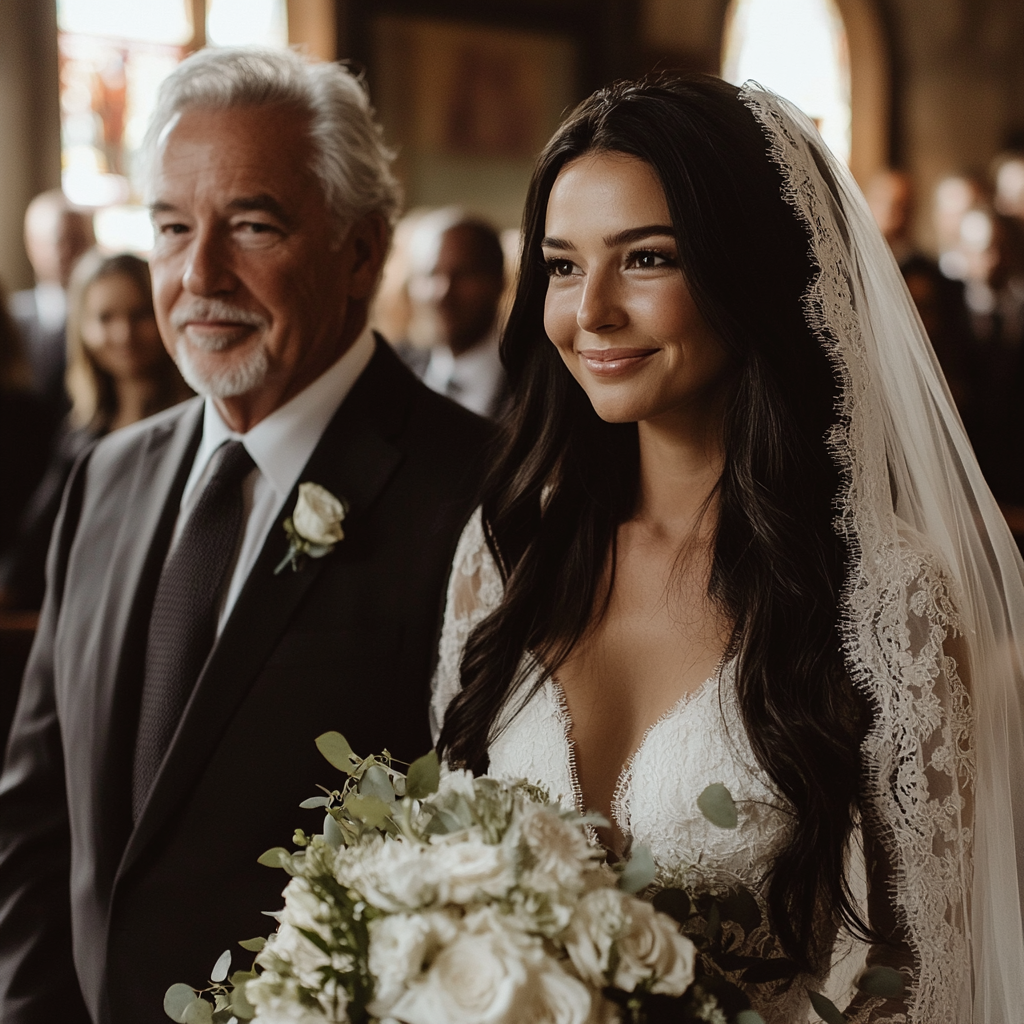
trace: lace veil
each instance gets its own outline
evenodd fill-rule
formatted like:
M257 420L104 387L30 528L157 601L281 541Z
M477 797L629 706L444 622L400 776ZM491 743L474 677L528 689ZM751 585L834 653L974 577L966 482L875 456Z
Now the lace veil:
M982 474L899 271L849 171L829 153L811 122L787 101L751 82L740 96L762 125L774 160L783 173L787 200L807 224L819 273L805 297L806 316L829 354L841 383L841 417L829 441L846 478L836 520L854 555L843 597L841 627L849 670L875 707L875 723L862 748L868 779L867 814L894 864L892 899L920 970L906 1007L909 1021L952 1024L1007 1024L1024 1020L1024 942L1021 901L1024 866L1024 664L1024 565Z

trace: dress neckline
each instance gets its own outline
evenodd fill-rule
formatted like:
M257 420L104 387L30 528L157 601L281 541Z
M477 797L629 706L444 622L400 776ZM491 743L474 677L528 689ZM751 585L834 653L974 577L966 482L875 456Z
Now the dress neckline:
M720 680L729 662L723 659L712 674L692 690L684 694L652 722L645 730L640 742L623 764L617 776L610 807L612 823L627 841L631 840L631 833L628 827L628 809L625 805L625 800L632 777L635 763L654 732L677 715L715 682ZM573 800L576 810L581 813L587 813L579 777L576 753L576 742L573 736L573 723L565 691L555 676L548 674L545 686L549 688L556 712L556 717L562 729L567 749L567 767ZM588 833L596 840L596 829L588 825Z

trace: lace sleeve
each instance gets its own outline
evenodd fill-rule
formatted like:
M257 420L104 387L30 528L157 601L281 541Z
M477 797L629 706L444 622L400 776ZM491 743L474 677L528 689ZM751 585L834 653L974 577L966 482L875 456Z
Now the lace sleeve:
M446 709L460 690L460 668L463 652L470 633L501 601L503 589L500 573L487 545L482 522L482 511L479 507L471 517L458 543L448 585L446 606L439 648L439 657L432 683L430 718L432 737L436 743L442 727Z

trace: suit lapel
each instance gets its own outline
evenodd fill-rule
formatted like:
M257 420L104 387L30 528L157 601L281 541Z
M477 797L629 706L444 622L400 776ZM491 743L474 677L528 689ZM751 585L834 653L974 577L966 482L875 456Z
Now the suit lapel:
M146 805L127 846L119 873L124 874L167 818L200 777L230 721L321 571L343 571L346 558L345 540L323 559L307 559L300 571L273 572L287 552L287 539L280 523L275 523L198 681L170 745ZM399 449L389 440L400 428L413 379L379 341L377 353L328 426L298 481L316 482L348 503L345 531L358 531L360 517L367 513L402 459ZM297 485L284 505L281 522L292 512L298 493Z

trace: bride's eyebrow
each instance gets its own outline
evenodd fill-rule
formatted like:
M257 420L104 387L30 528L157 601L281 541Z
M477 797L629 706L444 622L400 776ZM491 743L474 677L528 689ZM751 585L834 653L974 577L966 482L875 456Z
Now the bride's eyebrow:
M666 236L675 239L675 229L669 225L649 225L640 227L626 229L612 236L605 236L603 240L606 246L615 247L643 240L651 237Z
M603 237L603 243L609 247L615 247L654 237L664 237L675 238L675 229L669 225L648 225L639 227L626 229L614 235ZM548 236L542 239L541 247L562 251L571 251L576 247L569 241L555 237Z

